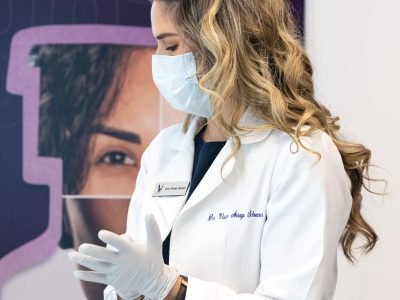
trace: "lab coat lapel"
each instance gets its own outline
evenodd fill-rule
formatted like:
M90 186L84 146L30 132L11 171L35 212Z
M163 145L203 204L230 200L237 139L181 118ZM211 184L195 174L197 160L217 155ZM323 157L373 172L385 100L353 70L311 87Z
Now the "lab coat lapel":
M158 183L186 182L189 184L191 177L194 155L194 137L199 126L200 118L195 118L191 123L186 134L179 132L172 136L168 146L179 150L166 165L164 169L158 174L155 177L150 184L148 192L152 195L155 188ZM143 205L147 205L147 209L144 211L154 214L160 229L162 240L166 238L176 217L181 210L186 201L189 189L189 187L184 196L169 196L153 197Z
M159 225L161 233L162 240L165 240L177 216L196 207L200 203L221 184L223 180L227 180L237 163L237 160L240 155L240 151L236 157L232 157L227 161L222 170L222 178L220 170L225 161L232 151L234 146L233 138L229 138L200 182L193 192L186 203L189 188L185 196L174 196L152 197L151 201L145 201L145 205L149 206L145 210L154 214ZM201 124L205 119L201 117L195 116L191 123L185 135L181 131L170 138L169 146L179 150L166 166L155 178L149 187L151 195L157 183L168 182L190 182L192 173L194 154L194 138ZM256 142L261 140L268 136L271 130L267 130L259 133L251 133L240 137L242 145ZM243 125L257 125L257 121L248 109L239 122Z
M197 205L215 190L225 180L229 181L229 176L237 164L242 154L241 149L236 155L232 157L223 165L225 161L232 152L234 147L234 142L232 138L229 138L226 143L217 156L198 185L192 193L186 204L183 207L181 213L183 213L191 209ZM250 132L239 137L242 145L254 143L265 139L273 129L267 129L260 132ZM239 122L239 126L257 126L262 124L266 124L266 122L256 118L255 115L249 107L245 112ZM222 169L222 177L221 174L221 167Z
M222 178L221 175L221 169L224 162L231 152L233 147L231 139L228 139L226 143L220 151L215 159L207 171L202 179L192 193L186 204L183 208L182 213L192 208L198 204L203 200L219 186L222 182L222 180L227 178L232 171L235 165L236 159L235 157L230 158L224 166L222 170Z

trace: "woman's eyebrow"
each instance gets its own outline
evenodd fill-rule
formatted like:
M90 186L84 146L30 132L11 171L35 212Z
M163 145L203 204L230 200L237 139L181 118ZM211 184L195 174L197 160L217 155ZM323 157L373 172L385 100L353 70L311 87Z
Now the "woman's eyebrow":
M128 141L133 143L140 144L141 144L141 140L140 135L136 134L138 133L130 132L110 127L103 125L99 124L101 125L94 126L92 130L92 132L97 133L99 133L111 136L120 139Z
M156 36L156 39L159 40L163 39L170 36L177 36L177 34L176 33L166 32L167 33L163 33Z

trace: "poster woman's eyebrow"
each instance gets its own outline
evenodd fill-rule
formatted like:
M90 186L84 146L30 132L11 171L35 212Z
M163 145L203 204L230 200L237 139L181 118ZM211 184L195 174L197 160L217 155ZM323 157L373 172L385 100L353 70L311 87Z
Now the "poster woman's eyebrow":
M102 125L98 125L93 127L92 132L97 133L99 133L111 136L116 138L125 140L133 143L140 144L141 144L141 140L139 135L137 133L131 132L126 131L106 126Z

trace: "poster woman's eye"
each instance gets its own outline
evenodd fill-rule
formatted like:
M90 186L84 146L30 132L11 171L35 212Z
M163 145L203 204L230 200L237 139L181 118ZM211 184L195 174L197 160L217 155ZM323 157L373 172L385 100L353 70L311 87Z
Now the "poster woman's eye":
M133 158L124 152L120 151L110 151L112 152L108 152L99 159L98 163L102 163L112 165L123 165L132 166L136 165L136 159Z

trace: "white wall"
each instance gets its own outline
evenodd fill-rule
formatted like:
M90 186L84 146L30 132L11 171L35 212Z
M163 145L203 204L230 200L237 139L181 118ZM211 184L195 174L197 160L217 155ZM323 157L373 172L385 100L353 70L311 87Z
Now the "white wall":
M375 250L369 256L361 256L356 267L351 267L345 260L343 255L339 255L339 278L335 300L353 300L400 299L400 256L398 255L400 247L400 161L399 157L400 139L399 135L400 101L400 1L392 0L329 0L306 0L306 47L315 68L315 80L318 99L329 108L334 115L339 115L344 133L352 140L363 144L372 150L372 163L386 170L371 169L371 177L384 177L389 180L387 191L392 194L384 197L375 196L365 191L363 212L367 215L367 219L379 234L380 240ZM372 189L382 192L384 184L373 184Z

